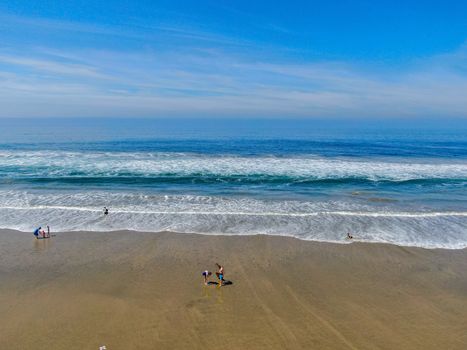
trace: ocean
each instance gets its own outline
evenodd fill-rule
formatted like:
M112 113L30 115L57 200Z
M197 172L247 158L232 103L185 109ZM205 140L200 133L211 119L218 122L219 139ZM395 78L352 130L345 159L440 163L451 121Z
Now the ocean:
M406 246L458 249L467 247L467 122L451 122L389 121L372 122L345 120L315 121L297 120L121 119L64 119L0 119L0 227L32 232L36 227L49 224L53 231L104 231L125 229L151 232L168 231L188 233L237 235L262 234L289 236L307 240L347 243L346 233L351 232L357 241L389 243ZM110 215L103 215L103 206L109 207Z

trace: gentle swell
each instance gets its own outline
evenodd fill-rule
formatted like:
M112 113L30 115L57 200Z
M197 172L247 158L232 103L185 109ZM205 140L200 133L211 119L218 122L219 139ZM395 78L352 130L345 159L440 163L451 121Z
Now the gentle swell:
M431 185L447 184L454 185L467 185L467 178L443 178L411 179L407 180L366 178L362 177L324 178L295 177L287 176L274 176L251 174L253 175L235 175L227 176L207 174L194 174L186 176L181 176L177 174L161 174L160 176L154 177L150 177L138 175L132 176L119 175L111 176L68 176L34 177L0 178L0 183L17 184L59 184L86 185L97 185L101 184L112 185L128 185L145 186L165 184L203 184L201 185L218 184L251 185L290 185L294 186L317 185L371 185L376 183L393 186L400 185L420 185L424 186Z

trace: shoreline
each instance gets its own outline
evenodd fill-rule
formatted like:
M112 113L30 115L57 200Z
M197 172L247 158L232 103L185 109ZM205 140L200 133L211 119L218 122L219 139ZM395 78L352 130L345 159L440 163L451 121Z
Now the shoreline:
M222 236L162 232L154 233L131 231L60 233L50 239L36 240L31 233L0 229L0 347L11 349L62 349L66 348L97 349L104 344L109 349L147 349L160 348L183 349L213 349L221 346L228 349L395 349L464 349L467 345L467 249L457 250L403 247L382 243L364 243L340 244L303 241L292 237L258 235ZM201 272L207 269L214 271L216 261L226 267L226 279L232 281L232 285L221 287L203 285Z
M142 234L166 234L168 233L178 235L194 235L211 237L253 237L260 236L271 237L288 238L300 241L320 244L343 245L355 244L368 245L384 245L405 248L413 248L431 250L443 250L450 251L467 250L467 243L465 246L457 248L435 247L427 247L415 245L405 245L387 242L372 241L368 240L363 240L356 238L351 241L347 240L341 241L330 241L301 238L291 235L285 235L262 233L233 234L223 233L208 233L186 232L172 231L168 230L160 231L143 231L124 229L120 229L116 230L104 230L100 231L94 230L92 231L88 230L66 231L51 231L51 234L56 235L84 233L82 232L91 233L110 233L121 234L125 233ZM32 234L32 232L23 231L15 229L4 228L0 228L0 232L16 232L22 234Z

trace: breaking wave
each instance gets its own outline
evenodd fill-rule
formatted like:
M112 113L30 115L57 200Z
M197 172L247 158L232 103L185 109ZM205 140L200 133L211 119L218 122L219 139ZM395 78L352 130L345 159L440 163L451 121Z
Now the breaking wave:
M292 236L300 239L335 242L345 242L345 234L350 230L358 240L369 242L383 242L407 246L457 249L467 247L467 211L404 211L390 207L377 207L339 200L334 201L261 200L263 199L180 195L176 196L150 195L142 193L95 191L91 192L51 193L24 191L0 191L0 207L1 227L29 231L37 225L50 224L54 231L76 231L80 230L103 231L124 229L150 232L171 231L192 233L237 235L248 234L263 234ZM110 214L105 217L102 213L102 206L110 207Z

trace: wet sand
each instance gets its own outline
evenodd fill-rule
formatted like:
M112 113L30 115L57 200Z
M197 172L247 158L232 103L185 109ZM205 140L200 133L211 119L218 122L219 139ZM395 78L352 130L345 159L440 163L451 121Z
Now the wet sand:
M208 236L166 233L113 232L109 233L60 233L48 240L35 240L30 233L1 230L0 238L0 349L97 349L104 344L109 349L431 349L467 349L467 250L432 250L377 244L354 243L345 245L299 241L291 238L263 236ZM201 272L206 269L213 271L215 261L225 265L227 279L233 281L232 285L221 287L203 285Z

